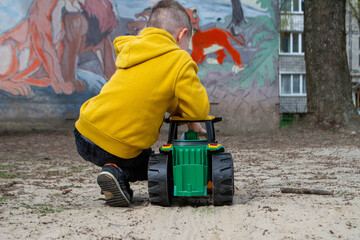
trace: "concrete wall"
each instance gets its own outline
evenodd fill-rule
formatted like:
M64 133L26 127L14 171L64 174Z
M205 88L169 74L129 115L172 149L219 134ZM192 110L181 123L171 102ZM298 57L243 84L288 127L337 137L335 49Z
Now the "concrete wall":
M0 120L24 120L77 118L79 108L84 101L97 94L115 70L112 41L116 36L126 34L138 34L145 26L151 8L155 1L138 0L134 1L118 0L2 0L0 4L0 54L2 58L0 65ZM279 50L278 27L279 17L277 0L211 0L207 1L197 0L183 0L179 2L184 5L192 16L193 24L198 30L194 35L192 44L189 51L199 67L199 76L208 91L211 107L211 114L224 117L223 125L229 131L241 131L261 129L273 129L278 127L279 100L278 87Z
M299 97L293 96L281 96L280 99L280 113L306 113L307 111L307 97L305 96L297 96Z
M307 113L307 96L280 96L279 113ZM295 56L288 55L288 56L284 55L280 55L279 59L280 73L304 74L306 71L305 60L303 55Z
M300 56L280 56L279 58L280 68L280 72L297 73L305 73L306 71L305 60L304 55Z

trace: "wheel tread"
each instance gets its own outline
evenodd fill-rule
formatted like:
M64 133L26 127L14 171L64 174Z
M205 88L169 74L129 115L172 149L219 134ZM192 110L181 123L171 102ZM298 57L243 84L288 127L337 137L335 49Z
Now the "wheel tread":
M217 206L226 205L231 205L233 201L234 190L233 163L232 157L230 153L221 152L217 152L212 155L212 163L213 197L213 204Z
M164 206L169 206L171 202L171 183L170 178L171 174L169 170L168 160L169 156L165 154L156 154L152 155L149 161L148 172L148 187L149 197L151 204L159 205Z

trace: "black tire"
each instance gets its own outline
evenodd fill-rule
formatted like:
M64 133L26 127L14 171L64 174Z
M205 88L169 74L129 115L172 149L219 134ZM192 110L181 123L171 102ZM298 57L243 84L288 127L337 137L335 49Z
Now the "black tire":
M212 154L212 177L213 187L212 191L213 203L216 206L231 205L233 201L234 189L234 174L233 161L232 157L230 153L222 152L217 152Z
M171 166L169 160L169 155L161 153L159 154L155 154L150 157L148 168L148 187L149 197L151 204L159 205L164 206L171 206L171 200L173 192L173 187Z

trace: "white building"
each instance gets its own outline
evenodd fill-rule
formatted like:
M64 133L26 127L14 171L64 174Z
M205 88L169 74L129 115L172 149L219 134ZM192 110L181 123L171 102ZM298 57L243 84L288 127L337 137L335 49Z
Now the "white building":
M279 59L279 84L280 106L280 113L307 113L306 81L306 74L303 37L304 25L304 14L303 12L304 0L280 0L280 11L281 15ZM360 70L360 42L359 27L356 20L351 11L347 11L346 21L348 62L353 84L353 100L358 110L359 108Z
M353 99L354 103L358 110L360 115L360 101L359 97L360 93L360 30L359 32L360 26L359 27L360 21L358 22L355 16L356 13L351 9L349 5L347 7L346 25L347 43L347 48L349 68L352 80L353 86ZM358 6L359 0L351 0L354 6ZM358 13L357 14L359 19L359 9L357 9Z

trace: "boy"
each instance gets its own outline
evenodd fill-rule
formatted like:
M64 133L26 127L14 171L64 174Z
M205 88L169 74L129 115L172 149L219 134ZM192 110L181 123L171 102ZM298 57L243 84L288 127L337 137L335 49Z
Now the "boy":
M114 48L117 55L116 64L117 70L109 81L103 87L100 94L85 102L80 110L80 116L75 125L74 133L78 152L85 159L103 168L97 179L98 184L105 196L106 203L111 206L129 206L133 193L128 183L140 180L147 180L147 173L148 161L151 154L151 147L157 140L165 112L188 119L203 119L209 114L209 104L206 90L202 85L196 74L198 70L196 64L187 52L192 31L190 19L185 9L177 2L173 0L164 0L157 3L153 9L146 29L141 32L139 36L120 36L114 40Z

